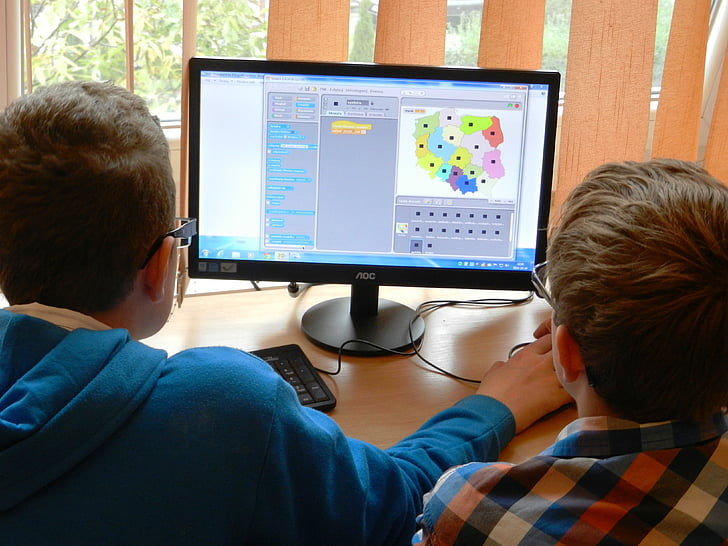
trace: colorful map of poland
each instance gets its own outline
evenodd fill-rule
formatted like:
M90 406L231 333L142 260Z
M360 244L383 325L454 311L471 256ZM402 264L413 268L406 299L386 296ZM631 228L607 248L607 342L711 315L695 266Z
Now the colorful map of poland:
M437 177L449 184L453 191L458 191L463 194L488 190L505 175L505 170L501 162L501 153L498 147L504 140L499 118L495 116L485 116L459 115L456 109L445 109L434 114L417 119L415 132L417 161L419 166L428 172L431 178Z

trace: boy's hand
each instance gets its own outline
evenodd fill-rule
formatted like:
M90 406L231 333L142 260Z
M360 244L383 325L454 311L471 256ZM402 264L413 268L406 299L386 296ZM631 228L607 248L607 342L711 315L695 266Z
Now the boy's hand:
M515 418L517 434L543 416L573 401L558 381L554 368L550 327L550 318L539 325L534 334L536 340L518 351L506 362L496 361L483 377L477 393L489 396L498 400L508 406Z

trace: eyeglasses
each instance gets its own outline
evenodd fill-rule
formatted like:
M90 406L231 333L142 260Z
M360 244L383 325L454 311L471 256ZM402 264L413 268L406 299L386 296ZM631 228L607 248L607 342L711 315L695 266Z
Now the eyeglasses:
M177 240L176 250L183 249L190 246L192 238L197 234L197 220L194 218L181 218L179 217L174 220L180 225L159 237L153 244L145 259L143 264L140 269L144 268L154 254L159 248L165 238L171 236ZM184 298L189 279L187 276L187 264L186 253L179 252L178 268L175 281L175 303L172 307L170 317L176 307L180 307Z
M188 247L191 243L191 239L198 233L196 228L197 222L197 218L178 218L175 219L180 225L159 237L152 245L140 269L145 268L151 258L159 248L165 238L171 236L177 239L177 248L179 249Z
M537 296L543 299L554 309L554 304L550 292L547 287L548 282L547 275L548 260L543 262L535 265L531 275L531 281Z

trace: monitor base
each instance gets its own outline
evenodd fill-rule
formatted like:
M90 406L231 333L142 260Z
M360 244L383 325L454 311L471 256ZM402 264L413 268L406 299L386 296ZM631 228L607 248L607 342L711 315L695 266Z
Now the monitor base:
M340 352L356 356L381 356L389 353L386 349L401 351L411 348L414 344L418 346L424 334L424 320L419 316L415 318L415 311L411 308L399 303L379 298L376 314L354 315L351 311L351 298L343 297L322 302L312 307L303 314L301 326L304 332L314 343L328 350L338 353L343 342L355 339L372 342L379 347L360 342L347 343ZM410 337L410 322L412 332Z

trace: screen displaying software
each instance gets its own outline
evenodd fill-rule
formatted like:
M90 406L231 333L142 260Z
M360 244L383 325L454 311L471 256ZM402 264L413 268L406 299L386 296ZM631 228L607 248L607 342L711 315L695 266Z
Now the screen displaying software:
M369 76L204 71L200 74L199 109L199 272L234 274L244 260L530 271L534 265L540 200L548 92L546 84L419 79Z

